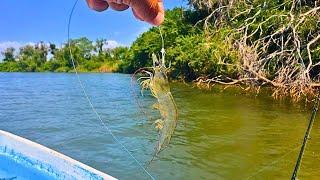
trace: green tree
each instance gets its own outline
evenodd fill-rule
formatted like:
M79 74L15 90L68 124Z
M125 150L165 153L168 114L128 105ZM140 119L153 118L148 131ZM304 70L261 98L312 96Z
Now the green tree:
M54 43L50 43L48 48L50 49L48 50L53 56L57 50L57 48L55 44Z
M106 39L100 38L102 39L97 39L95 43L95 48L94 46L96 53L97 51L98 55L101 55L103 52L103 46L107 43Z
M6 62L15 61L15 54L14 56L15 49L12 47L8 47L10 48L5 49L4 53L3 51L2 54L4 57L3 61Z
M47 60L48 49L45 43L41 42L40 42L35 45L27 45L23 47L20 48L20 51L18 57L19 61L27 64L27 69L26 67L25 71L32 72L41 71L41 67Z

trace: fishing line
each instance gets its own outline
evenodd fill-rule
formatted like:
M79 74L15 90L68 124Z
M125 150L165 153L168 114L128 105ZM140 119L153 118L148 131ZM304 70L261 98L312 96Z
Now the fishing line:
M159 27L158 27L161 38L162 46L161 51L162 59L162 63L165 67L165 54L166 52L164 46L164 39L161 29L160 25Z
M273 161L267 165L263 167L247 178L247 180L251 179L268 168L280 162L283 158L287 156L296 150L300 149L299 148L299 146L296 147L292 149L288 152L283 155L277 159Z
M145 109L138 99L138 95L135 92L133 85L134 79L137 73L144 71L147 69L151 69L154 67L143 67L145 68L140 68L133 73L131 79L131 92L139 108L142 113L147 119L152 120L151 116L143 109ZM161 26L158 26L158 28L161 40L161 54L162 62L164 65L165 61L165 47L164 38L161 30Z
M298 157L294 169L291 179L292 180L296 180L297 178L298 173L301 163L304 153L307 143L307 142L310 137L311 129L312 131L313 124L315 120L319 105L320 97L320 91L319 91L313 107L313 109L308 126L306 131L305 134Z
M70 31L71 23L74 11L77 5L79 0L76 0L72 8L69 16L68 25L68 46L69 50L70 58L72 62L72 65L78 80L80 86L82 90L83 94L87 100L92 110L95 114L101 123L102 125L108 132L116 143L120 145L122 148L136 163L152 180L156 180L155 179L144 167L140 162L140 161L136 159L130 151L126 148L124 144L120 142L118 138L116 137L112 131L108 126L102 119L100 115L95 108L91 100L88 95L84 85L82 81L81 80L76 67L74 58L72 53L71 46Z
M310 120L308 126L307 130L306 130L302 145L301 144L299 155L295 165L293 173L291 177L291 180L295 180L297 179L297 175L299 170L306 145L309 138L314 121L318 110L320 98L320 91L319 91L313 107L313 109ZM279 158L266 166L265 166L249 177L246 179L250 179L254 177L269 167L277 163L282 159L296 150L299 149L299 146L291 150L290 151Z

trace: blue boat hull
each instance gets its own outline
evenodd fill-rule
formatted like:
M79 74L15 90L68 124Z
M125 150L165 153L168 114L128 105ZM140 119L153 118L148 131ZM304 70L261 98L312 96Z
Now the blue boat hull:
M36 143L26 139L4 131L0 131L0 179L10 180L19 179L89 179L103 179L114 180L115 178L86 165L60 153Z

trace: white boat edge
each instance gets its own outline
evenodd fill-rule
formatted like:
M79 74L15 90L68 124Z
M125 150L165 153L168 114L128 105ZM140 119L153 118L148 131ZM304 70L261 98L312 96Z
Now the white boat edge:
M113 180L117 179L113 177L95 169L78 161L71 158L58 152L32 141L5 131L0 130L0 153L8 154L16 160L20 158L17 156L24 156L22 159L28 158L36 167L43 171L50 173L60 179L100 179Z

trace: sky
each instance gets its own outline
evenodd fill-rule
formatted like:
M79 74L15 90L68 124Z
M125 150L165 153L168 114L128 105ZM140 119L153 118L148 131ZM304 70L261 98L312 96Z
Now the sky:
M70 12L75 0L1 0L0 5L0 51L1 51L10 46L18 48L23 45L42 41L56 43L58 46L67 41L67 25ZM135 19L130 9L122 12L118 12L110 9L104 12L96 12L88 8L85 0L79 0L74 13L71 26L71 38L76 38L85 36L92 40L99 38L104 38L110 41L114 45L129 45L143 32L147 31L151 26L148 24ZM166 9L171 9L178 6L183 6L186 4L184 0L164 0L164 5Z

